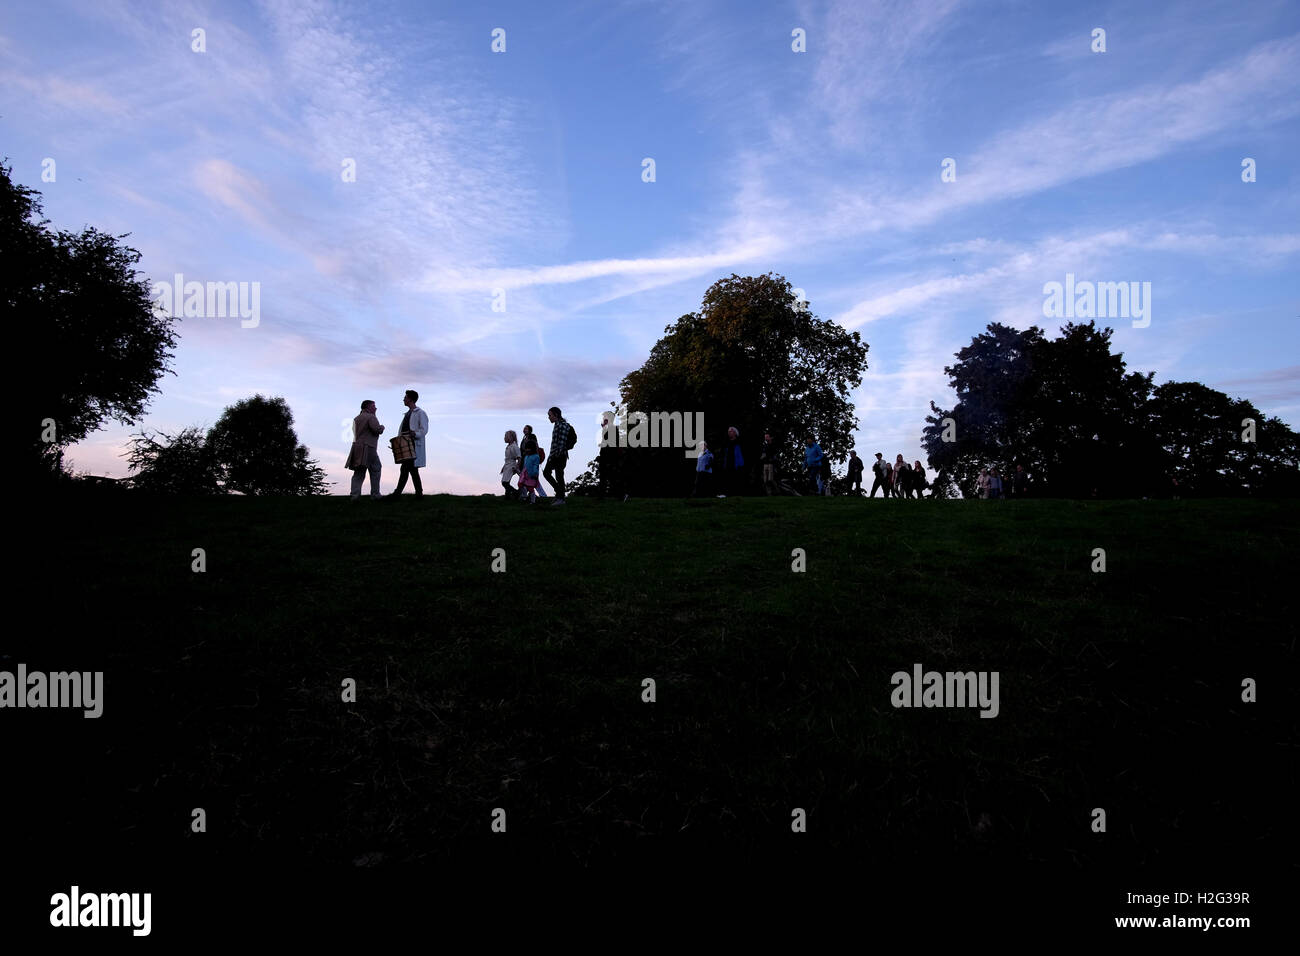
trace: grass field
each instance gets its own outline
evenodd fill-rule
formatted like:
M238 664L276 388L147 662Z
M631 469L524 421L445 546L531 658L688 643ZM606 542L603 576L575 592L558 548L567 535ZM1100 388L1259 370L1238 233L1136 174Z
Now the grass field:
M1085 868L1271 862L1283 824L1265 811L1275 787L1294 794L1295 710L1283 706L1282 668L1293 666L1297 603L1293 554L1300 514L1295 502L868 501L853 499L638 500L529 507L495 498L151 500L126 496L63 501L41 535L18 583L41 608L39 622L11 633L2 668L105 671L104 716L11 710L15 759L29 775L18 802L30 825L11 837L85 856L124 853L139 861L201 852L205 860L246 865L269 859L364 865L433 860L508 839L515 852L584 862L687 843L744 858L806 845L889 860L925 853L944 859ZM987 720L974 709L894 709L890 676L919 662L927 669L1000 672L1000 714ZM1261 703L1242 703L1241 681L1257 678ZM208 833L190 833L191 808L207 810ZM489 831L495 807L507 811L507 838ZM791 834L794 807L807 811L807 834ZM1107 832L1091 832L1094 807L1107 810ZM792 549L805 549L807 572L792 572ZM346 677L357 681L357 702L341 702ZM655 679L657 701L642 702L642 679ZM192 549L206 550L206 572L192 572ZM506 572L491 571L493 548L505 549ZM1092 572L1093 548L1105 549L1106 572Z

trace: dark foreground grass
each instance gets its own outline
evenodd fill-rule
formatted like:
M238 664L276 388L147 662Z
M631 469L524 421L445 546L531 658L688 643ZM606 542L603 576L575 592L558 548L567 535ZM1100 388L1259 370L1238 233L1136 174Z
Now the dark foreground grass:
M432 496L420 501L87 499L61 503L18 579L38 618L9 637L5 668L105 670L104 717L25 711L4 714L23 772L17 847L149 861L200 853L207 862L253 868L265 860L382 865L496 851L581 862L688 845L745 860L806 845L878 863L923 857L962 864L1045 864L1072 869L1240 864L1256 873L1282 852L1283 819L1265 810L1279 791L1294 794L1295 714L1288 706L1297 604L1293 552L1300 513L1295 502L936 502L794 499L648 500L527 507L497 499ZM1000 713L892 708L890 675L913 667L1000 672ZM1259 680L1261 704L1241 702L1244 677ZM190 833L191 808L206 808L209 833ZM489 832L495 807L507 811L507 836ZM807 834L791 834L792 808L807 811ZM207 573L191 572L192 548L206 549ZM357 703L340 702L343 679L356 679ZM1094 807L1107 810L1107 833L1091 832ZM793 548L807 552L807 573L791 572ZM657 703L642 702L642 679L657 681ZM1107 571L1092 573L1093 548L1105 548ZM492 549L505 549L506 573L492 573Z

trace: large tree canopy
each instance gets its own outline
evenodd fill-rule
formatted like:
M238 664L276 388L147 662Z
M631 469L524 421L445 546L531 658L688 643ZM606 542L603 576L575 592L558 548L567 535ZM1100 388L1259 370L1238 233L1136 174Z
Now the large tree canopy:
M49 357L43 371L24 387L21 451L27 466L49 474L60 469L63 450L99 428L110 418L129 425L141 418L176 344L172 318L154 312L147 282L132 268L141 254L119 243L119 238L88 227L79 233L48 230L37 191L12 183L10 169L0 165L0 256L6 263L0 274L0 297L6 309L17 355Z
M1267 419L1252 405L1196 383L1169 382L1154 388L1153 373L1126 373L1122 355L1110 351L1111 328L1099 329L1092 323L1064 325L1060 338L1049 340L1037 326L1021 331L995 323L956 354L957 363L944 369L959 400L949 410L932 403L922 439L931 463L941 474L940 482L973 497L980 468L998 466L1005 476L1020 464L1031 474L1036 493L1069 497L1096 495L1135 496L1170 492L1176 477L1181 489L1205 494L1292 493L1297 457L1297 435L1276 418ZM1256 422L1254 442L1243 440L1246 418Z
M315 461L308 459L308 449L299 443L294 429L292 413L283 397L266 398L258 394L228 407L207 435L205 447L216 467L219 484L223 491L252 495L303 495L328 493L324 472Z
M868 347L859 336L800 307L787 280L771 273L754 277L729 276L713 284L705 293L700 311L681 316L657 342L645 364L625 377L619 388L627 412L704 412L706 435L712 448L722 441L728 427L738 428L747 463L755 462L764 431L770 431L782 447L781 465L788 470L798 468L804 435L814 435L834 460L846 460L857 421L848 394L862 381ZM690 481L694 463L685 459L681 450L631 449L629 461L643 494L676 494Z

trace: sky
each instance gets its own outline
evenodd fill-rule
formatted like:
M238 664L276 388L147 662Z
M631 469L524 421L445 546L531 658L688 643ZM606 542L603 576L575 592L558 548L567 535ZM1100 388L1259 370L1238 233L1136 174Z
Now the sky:
M1297 427L1300 417L1300 9L1299 2L782 2L349 2L217 3L21 0L0 6L0 149L16 181L38 189L53 227L127 233L148 279L258 284L257 320L209 314L178 319L177 353L141 423L107 426L68 452L75 472L124 477L131 434L213 424L225 406L256 393L286 398L300 439L345 494L351 419L367 398L394 435L409 387L430 416L426 492L498 493L503 431L531 424L548 440L547 408L557 404L580 432L569 477L597 452L598 418L670 323L694 310L717 278L776 272L802 290L812 312L860 333L869 346L864 382L855 392L858 454L925 459L919 440L930 401L953 403L943 367L991 321L1055 332L1067 319L1044 316L1047 282L1150 282L1148 316L1099 316L1131 370L1209 384ZM399 476L384 446L383 490Z

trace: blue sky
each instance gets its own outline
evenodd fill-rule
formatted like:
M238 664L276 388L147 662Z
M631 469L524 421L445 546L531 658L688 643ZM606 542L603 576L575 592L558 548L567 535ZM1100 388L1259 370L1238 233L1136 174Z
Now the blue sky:
M859 454L925 458L918 443L929 400L951 401L942 367L990 321L1056 328L1043 314L1044 283L1078 280L1151 282L1150 326L1106 318L1131 370L1156 371L1158 380L1199 380L1300 424L1300 5L1293 2L1060 3L934 2L238 3L54 2L6 4L0 12L0 147L18 181L39 189L54 226L128 232L149 278L260 283L260 323L245 329L238 318L184 318L175 363L143 425L154 430L213 423L225 405L258 391L288 399L300 437L345 493L346 428L362 398L374 398L391 433L398 423L402 390L416 387L432 422L425 490L473 493L498 490L502 432L529 423L549 436L544 409L557 403L580 429L579 461L595 455L596 417L671 321L695 308L717 277L776 271L804 290L814 312L863 333L870 367L857 394ZM76 470L125 476L124 445L134 428L112 425L70 451ZM1255 160L1257 181L1242 182L1243 158ZM956 160L956 180L940 181L944 158ZM505 29L505 53L491 51L493 29ZM805 30L807 52L793 52L792 30ZM205 30L206 52L191 50L193 29ZM55 159L55 182L41 181L44 159ZM1105 29L1105 53L1092 51L1095 28ZM642 181L645 157L655 159L655 182ZM343 182L344 160L356 161L356 182ZM492 311L494 289L505 289L504 311Z

